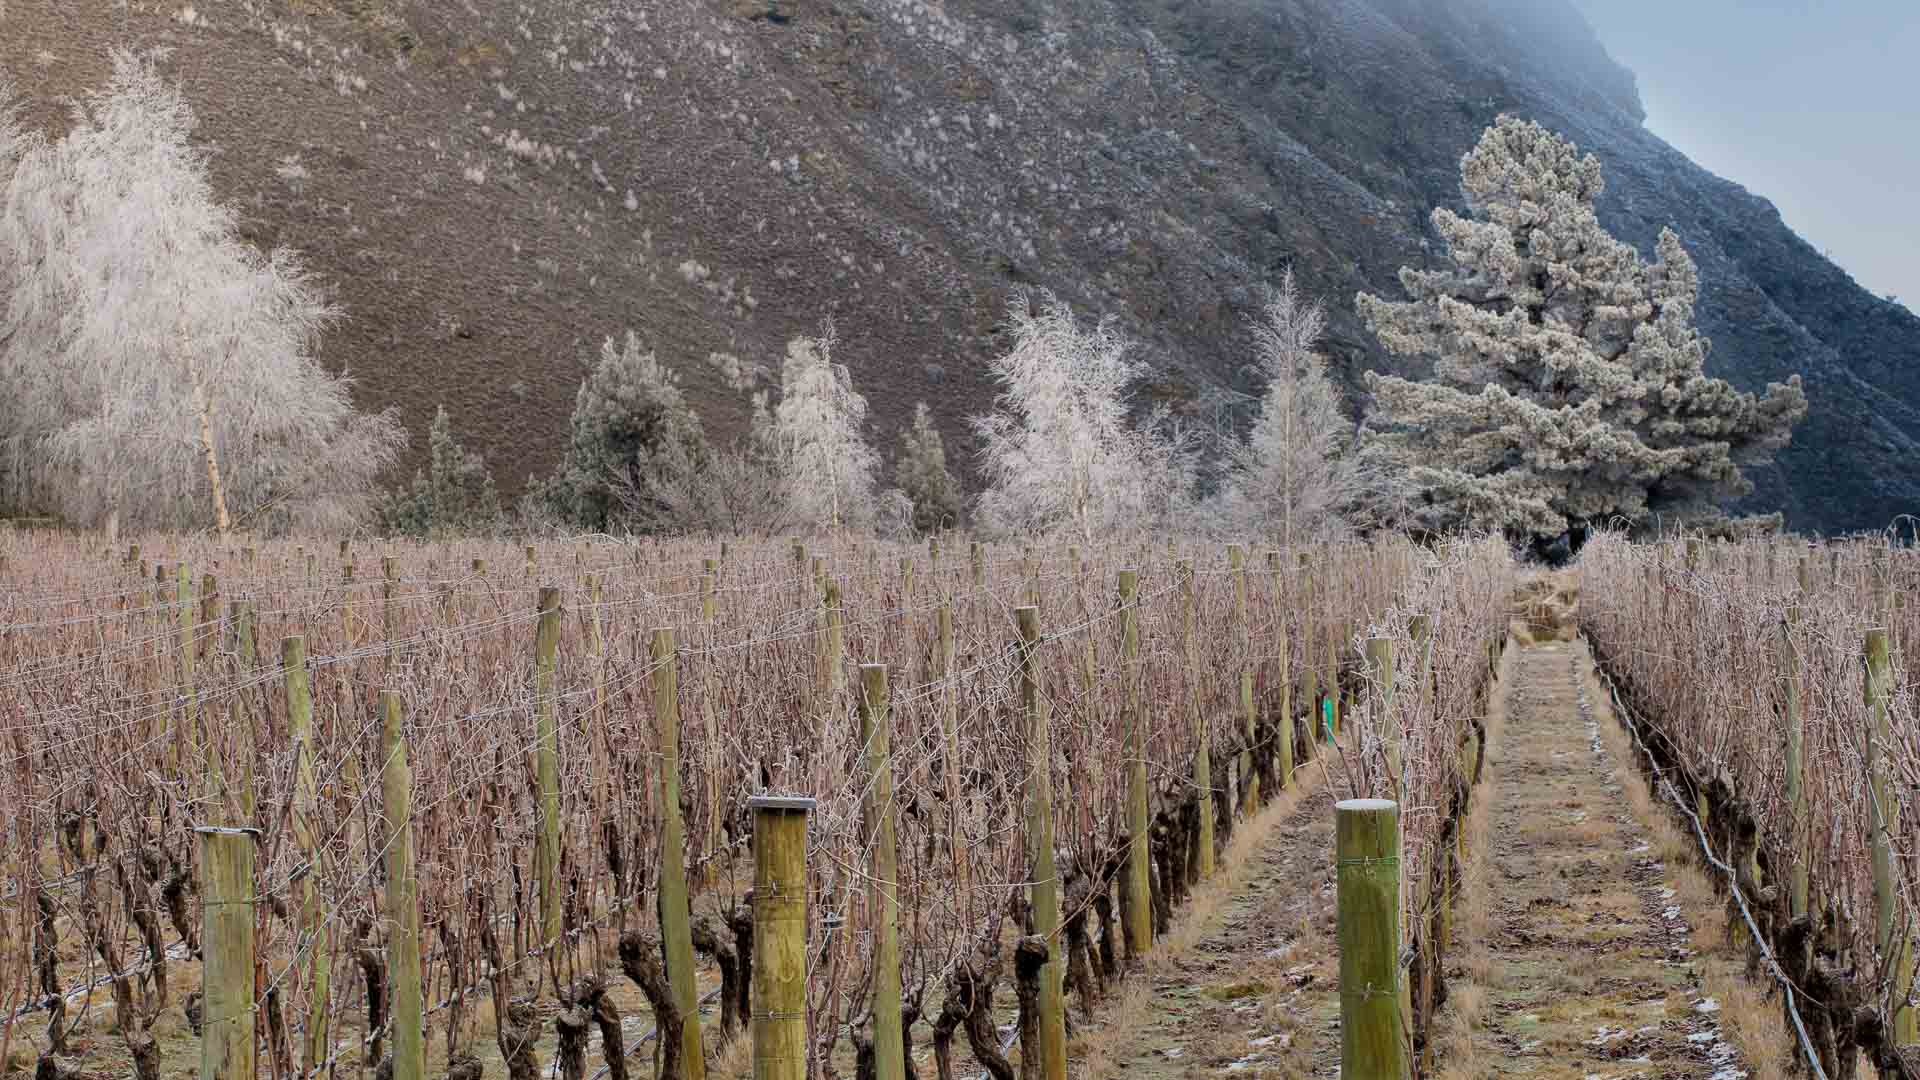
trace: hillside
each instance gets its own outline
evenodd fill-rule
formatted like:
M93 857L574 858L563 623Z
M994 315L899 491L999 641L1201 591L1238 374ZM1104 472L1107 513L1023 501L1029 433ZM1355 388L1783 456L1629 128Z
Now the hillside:
M199 111L219 191L243 211L252 238L305 251L349 317L323 346L327 363L351 370L366 406L398 405L420 449L438 402L513 488L557 457L582 360L604 336L633 328L683 369L695 403L722 427L742 411L708 358L718 352L766 362L830 313L891 453L917 399L927 399L951 438L992 393L980 374L1010 289L1036 283L1123 323L1153 349L1158 394L1179 399L1240 379L1252 287L1289 263L1337 309L1332 348L1348 377L1384 361L1351 316L1357 289L1392 290L1396 268L1428 259L1429 209L1458 201L1456 161L1497 113L1520 112L1560 130L1603 158L1609 184L1601 215L1612 230L1649 249L1662 224L1677 226L1703 271L1702 323L1717 343L1710 368L1747 388L1802 370L1813 412L1751 502L1805 529L1879 528L1920 500L1920 318L1863 290L1789 230L1768 202L1699 168L1645 130L1633 76L1612 62L1564 0L955 0L597 0L217 0L72 4L0 1L0 65L28 88L35 122L57 128L67 96L102 80L113 44L159 49Z

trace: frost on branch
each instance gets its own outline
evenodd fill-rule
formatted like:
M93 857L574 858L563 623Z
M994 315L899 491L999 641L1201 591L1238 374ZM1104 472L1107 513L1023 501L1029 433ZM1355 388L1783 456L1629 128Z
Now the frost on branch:
M1700 282L1694 264L1671 229L1662 232L1652 264L1601 228L1594 207L1603 186L1598 161L1538 124L1503 116L1462 160L1463 191L1475 218L1437 209L1432 218L1454 265L1433 271L1401 270L1406 303L1360 294L1358 310L1390 352L1432 361L1435 379L1427 383L1370 375L1382 445L1423 494L1414 509L1417 524L1440 528L1480 527L1552 537L1587 523L1711 517L1722 502L1752 490L1739 466L1760 463L1785 444L1807 407L1797 375L1757 398L1703 373L1709 345L1692 320Z
M1016 296L1008 308L1014 346L990 364L1000 387L996 412L972 420L982 444L981 470L989 486L978 499L979 522L989 530L1034 534L1066 528L1089 540L1096 534L1163 523L1187 510L1196 466L1190 437L1161 410L1138 429L1128 424L1127 389L1147 371L1132 355L1133 348L1108 319L1083 328L1067 305L1048 292Z
M1317 349L1327 324L1324 305L1301 297L1290 268L1277 288L1268 289L1260 317L1251 322L1255 348L1252 366L1265 382L1255 423L1243 439L1228 442L1224 455L1226 471L1216 503L1220 523L1232 532L1275 536L1286 546L1318 541L1343 534L1377 510L1390 487L1386 474L1358 443L1353 424L1341 411L1339 394Z
M415 473L410 490L392 492L380 508L380 523L387 533L425 537L461 536L491 533L501 524L501 511L494 480L481 455L468 450L454 437L448 412L443 405L438 408L429 433L429 466Z
M610 532L631 528L644 532L673 531L686 511L662 485L673 485L704 468L710 454L699 415L687 403L674 373L629 330L618 346L612 337L605 338L598 358L577 390L566 453L551 477L537 487L538 501L557 522L577 531Z
M773 412L773 429L786 467L789 515L794 524L815 529L868 524L873 513L878 455L865 439L863 431L867 409L866 399L853 388L848 368L833 361L834 329L829 321L820 337L797 337L790 342L780 372L781 397Z
M896 488L910 501L912 529L924 534L958 526L962 509L962 498L958 482L947 466L943 439L932 421L930 411L924 401L916 404L912 427L903 434L901 450L895 466Z
M1 502L50 511L76 524L93 525L117 514L122 525L143 528L221 527L338 529L364 517L376 497L375 477L394 460L405 436L391 415L365 416L353 410L347 380L324 371L313 359L314 344L335 316L292 252L259 253L239 237L234 214L214 201L204 153L188 144L195 120L186 103L147 63L117 51L109 83L76 104L69 133L57 140L21 135L4 103L0 125L0 453Z

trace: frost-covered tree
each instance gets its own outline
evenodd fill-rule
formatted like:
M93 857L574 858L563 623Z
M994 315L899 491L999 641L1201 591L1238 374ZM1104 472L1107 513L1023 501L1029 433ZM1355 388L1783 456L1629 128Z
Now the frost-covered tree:
M1536 123L1503 116L1462 160L1463 192L1474 219L1439 208L1432 218L1454 265L1433 271L1401 270L1407 303L1360 294L1359 311L1390 352L1433 362L1432 382L1370 376L1383 445L1423 493L1417 523L1433 527L1478 526L1549 538L1588 522L1713 515L1723 501L1752 490L1739 466L1759 462L1787 443L1807 404L1797 376L1756 398L1702 372L1709 345L1693 325L1698 272L1673 231L1662 231L1653 263L1602 229L1594 210L1603 186L1599 161Z
M429 466L416 472L410 489L393 492L380 509L381 526L391 534L419 536L469 535L493 531L501 523L501 509L494 481L481 455L467 451L454 436L445 405L438 407L429 435Z
M780 398L773 412L773 428L786 468L789 514L796 525L821 528L868 523L872 514L879 457L863 434L868 402L853 387L849 370L833 360L835 332L830 321L818 337L799 336L790 342L780 372Z
M930 533L957 526L962 509L962 498L959 484L947 466L943 438L933 424L928 406L922 402L916 404L912 425L902 436L901 450L895 465L895 485L910 503L912 529L917 532Z
M978 499L979 521L990 530L1027 533L1068 529L1087 539L1104 532L1164 522L1186 508L1195 468L1190 438L1160 410L1138 429L1128 423L1127 391L1147 371L1110 319L1083 328L1067 304L1044 291L1034 296L1017 295L1009 306L1013 348L990 365L1000 388L997 412L972 420L982 444L981 468L989 486Z
M619 346L611 336L604 340L598 359L577 390L566 453L552 476L538 486L537 501L562 526L581 531L604 532L630 526L645 531L672 530L661 522L671 509L657 504L652 484L655 468L670 468L698 472L710 452L698 414L688 405L675 374L629 330Z
M79 525L109 520L140 528L339 528L352 524L374 506L377 475L393 461L405 437L392 415L366 416L353 409L347 380L324 370L312 356L318 337L335 316L292 252L262 254L240 238L234 214L214 199L204 153L189 143L195 120L185 100L147 63L121 50L108 83L76 104L68 132L58 139L19 134L9 104L0 108L0 272L0 437L7 502L43 508Z
M634 465L613 488L626 511L627 521L638 531L657 533L697 533L764 534L787 527L788 521L786 462L780 454L764 392L755 392L749 433L727 444L711 447L686 440L670 440L660 447L637 451Z
M1260 317L1250 321L1254 342L1253 370L1265 381L1254 423L1244 438L1228 442L1225 454L1226 471L1217 500L1220 520L1228 529L1274 536L1287 546L1343 534L1370 512L1387 479L1357 444L1354 424L1342 413L1339 393L1317 349L1328 322L1323 304L1302 298L1290 268L1277 287L1267 289Z

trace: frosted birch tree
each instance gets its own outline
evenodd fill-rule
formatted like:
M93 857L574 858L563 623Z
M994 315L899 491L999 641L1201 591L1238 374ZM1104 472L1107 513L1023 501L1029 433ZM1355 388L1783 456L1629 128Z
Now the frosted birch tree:
M262 254L240 238L234 215L213 198L204 153L189 144L195 118L184 100L148 63L120 50L109 83L77 103L68 133L57 140L0 133L5 186L0 211L0 438L4 441L9 502L45 508L79 525L114 519L142 528L343 528L366 515L377 496L376 478L394 459L405 438L393 417L355 412L346 379L323 370L312 355L320 333L337 317L291 251Z
M988 529L1031 534L1066 528L1088 540L1101 533L1165 522L1186 510L1195 472L1191 441L1164 411L1154 413L1141 428L1128 424L1128 389L1147 372L1128 341L1108 319L1083 328L1068 305L1044 290L1035 296L1017 295L1009 305L1013 347L990 364L1000 388L995 412L972 420L982 446L980 464L988 486L978 500L979 519Z
M1740 467L1764 461L1786 442L1807 404L1797 375L1757 397L1703 373L1710 343L1693 326L1699 282L1695 265L1671 229L1662 231L1652 263L1602 229L1594 209L1603 185L1599 161L1536 123L1503 116L1462 160L1463 191L1474 218L1436 209L1432 219L1454 265L1431 271L1402 269L1400 279L1411 300L1396 303L1361 293L1358 310L1389 351L1433 364L1431 382L1372 375L1382 443L1422 492L1416 523L1434 528L1479 527L1549 538L1590 522L1715 517L1724 501L1752 490Z
M1341 411L1340 395L1317 348L1328 324L1324 305L1301 296L1290 268L1277 287L1268 288L1259 318L1250 321L1254 344L1253 370L1265 381L1255 422L1244 438L1227 443L1226 469L1218 500L1219 517L1228 529L1275 536L1284 546L1310 542L1346 533L1385 485L1385 480L1357 445L1354 425Z
M818 337L798 336L790 342L780 370L780 396L773 412L773 431L786 467L789 510L794 523L819 528L867 524L872 515L879 457L864 436L867 400L854 389L848 368L833 361L835 334L830 321Z

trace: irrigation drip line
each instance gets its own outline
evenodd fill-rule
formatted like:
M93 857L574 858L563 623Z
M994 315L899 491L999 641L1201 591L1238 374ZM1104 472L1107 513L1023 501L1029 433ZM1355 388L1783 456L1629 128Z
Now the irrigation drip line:
M1625 704L1609 673L1595 669L1606 682L1616 713L1653 770L1660 786L1673 804L1690 821L1703 856L1710 865L1725 875L1728 891L1735 900L1752 939L1760 950L1769 972L1782 990L1786 1009L1793 1022L1797 1039L1814 1080L1828 1080L1798 1009L1793 984L1780 965L1769 943L1756 924L1744 895L1739 887L1735 870L1716 856L1695 812L1687 806L1641 736L1631 710ZM1585 703L1585 688L1581 687L1581 700Z

